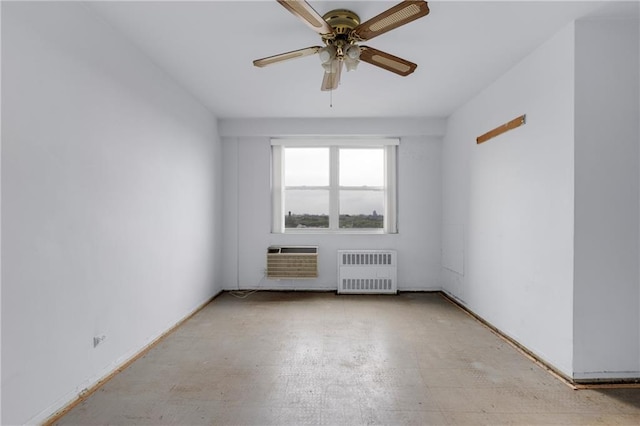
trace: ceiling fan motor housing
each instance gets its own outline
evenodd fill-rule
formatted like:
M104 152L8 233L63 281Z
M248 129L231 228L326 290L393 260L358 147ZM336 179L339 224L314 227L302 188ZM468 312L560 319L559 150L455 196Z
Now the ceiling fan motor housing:
M352 11L345 9L335 9L324 14L322 18L334 29L334 33L327 36L323 35L322 38L324 43L328 46L334 46L337 50L337 59L342 60L348 46L354 42L351 37L353 29L357 27L360 23L360 19L358 15Z
M323 19L334 28L337 37L341 36L346 38L352 30L360 24L360 19L358 15L350 10L342 9L337 9L328 12L323 15Z

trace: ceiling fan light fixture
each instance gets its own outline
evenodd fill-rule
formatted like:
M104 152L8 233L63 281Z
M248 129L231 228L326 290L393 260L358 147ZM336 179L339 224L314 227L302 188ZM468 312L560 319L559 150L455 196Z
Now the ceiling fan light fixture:
M334 58L330 62L326 63L323 63L322 65L326 73L330 74L334 74L338 72L338 69L340 65L340 61L339 60Z
M346 54L345 56L353 60L358 60L360 56L360 47L355 44L351 44L346 50Z
M360 61L357 59L353 59L349 56L345 56L344 61L345 67L347 71L347 72L356 70Z
M361 51L359 46L355 44L351 44L345 49L344 60L345 65L347 72L351 71L356 70L359 63L360 53Z
M323 66L326 64L330 64L335 57L337 52L335 47L333 46L327 46L325 47L320 49L318 53L319 55L320 61L322 62Z

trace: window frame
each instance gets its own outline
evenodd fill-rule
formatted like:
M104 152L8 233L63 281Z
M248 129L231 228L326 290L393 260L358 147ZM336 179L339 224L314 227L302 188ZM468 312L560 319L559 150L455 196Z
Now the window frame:
M397 219L397 148L400 143L399 138L334 139L299 139L271 138L271 191L272 211L271 232L278 234L299 234L303 233L338 234L398 234ZM330 151L329 167L330 171L329 194L329 228L285 228L284 183L284 149L293 147L315 148L328 147ZM382 190L384 195L383 228L339 228L339 222L340 215L339 208L341 190L368 190L358 187L340 186L339 177L339 152L340 148L367 148L384 149L384 180Z

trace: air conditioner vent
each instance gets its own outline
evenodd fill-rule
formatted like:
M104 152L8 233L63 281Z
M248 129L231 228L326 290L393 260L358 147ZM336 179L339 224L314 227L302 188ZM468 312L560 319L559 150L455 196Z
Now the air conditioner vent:
M318 250L318 246L272 246L268 248L267 257L267 277L277 279L291 279L318 278L318 263L317 265Z

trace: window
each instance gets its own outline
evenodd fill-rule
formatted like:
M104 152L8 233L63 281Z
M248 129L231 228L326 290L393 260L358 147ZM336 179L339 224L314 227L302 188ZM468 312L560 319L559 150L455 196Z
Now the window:
M272 229L274 233L293 232L339 232L396 233L396 199L395 180L397 139L341 140L306 140L272 139L272 183L273 217Z

